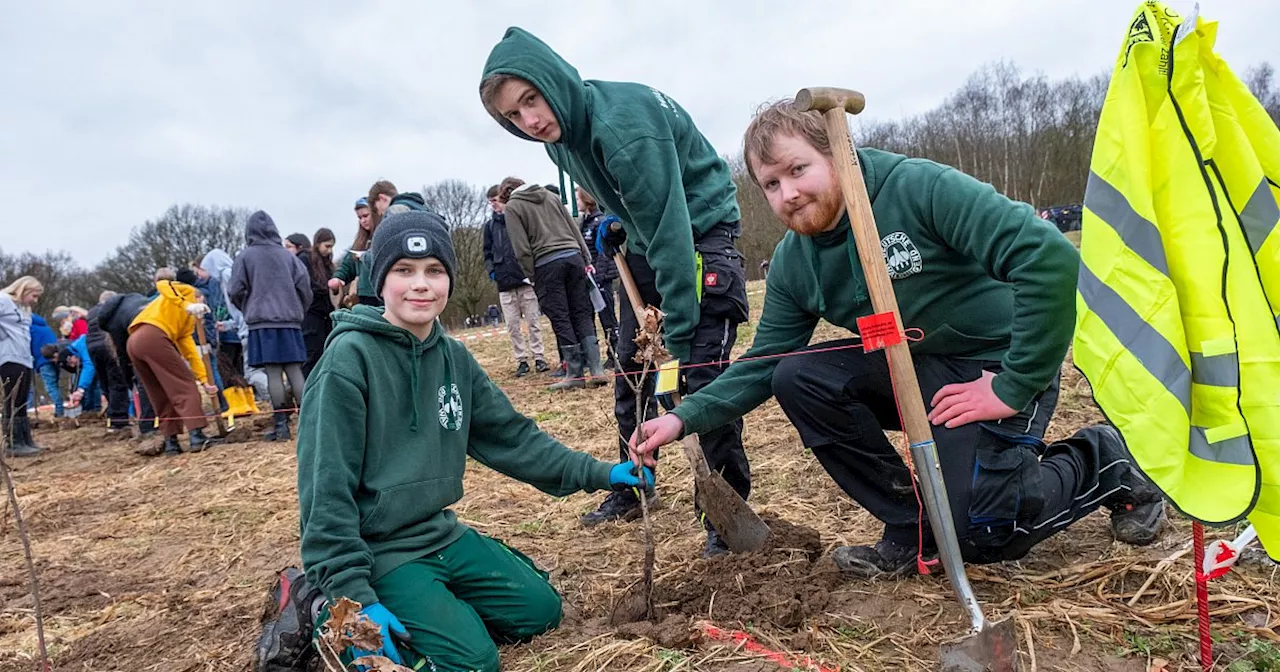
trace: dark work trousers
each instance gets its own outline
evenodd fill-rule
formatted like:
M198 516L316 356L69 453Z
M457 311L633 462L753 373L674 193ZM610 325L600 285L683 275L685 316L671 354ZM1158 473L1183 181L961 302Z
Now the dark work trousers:
M102 382L108 401L106 414L110 428L126 428L129 423L129 384L125 376L125 371L118 363L113 348L107 345L89 349L88 353L96 371L97 378Z
M700 319L695 329L690 360L681 362L682 366L716 362L720 364L682 369L684 391L691 394L710 384L727 368L730 354L737 337L737 327L748 318L744 269L736 245L737 223L719 225L696 243L703 257L704 273L716 273L714 286L704 286L700 309ZM619 427L619 452L621 460L629 460L627 442L637 426L637 396L632 388L643 365L634 361L637 348L634 342L639 327L629 300L624 300L619 316L618 363L626 375L615 378L615 414ZM751 486L750 468L742 443L742 421L738 420L698 435L710 469L719 472L744 500L748 497ZM661 308L662 298L655 287L655 273L642 255L626 254L626 260L644 303ZM644 421L657 416L654 397L654 377L652 371L643 381L639 398L644 404Z
M581 344L594 334L594 311L590 300L584 260L579 254L548 262L535 268L534 287L541 311L548 317L559 346L563 349Z
M27 404L33 376L33 370L16 362L7 362L0 365L0 412L6 420L4 441L8 441L9 422L14 418L27 418Z
M617 333L619 326L617 306L616 283L611 280L606 281L597 278L596 283L606 306L597 314L602 330L611 348L617 349Z
M1057 401L1058 380L1013 417L994 422L970 423L951 429L939 425L932 428L962 554L967 562L984 563L1022 558L1032 546L1094 510L1120 488L1120 477L1127 462L1103 462L1102 457L1125 451L1118 435L1098 427L1085 428L1065 440L1046 445L1041 441ZM843 491L885 524L884 539L915 548L921 518L909 471L883 432L902 428L884 351L865 354L858 348L782 358L773 376L773 392L803 441ZM952 383L966 383L980 378L984 370L999 373L1000 363L918 354L913 358L926 409L939 388ZM857 344L855 340L815 344L810 350ZM926 520L922 530L926 552L935 546Z

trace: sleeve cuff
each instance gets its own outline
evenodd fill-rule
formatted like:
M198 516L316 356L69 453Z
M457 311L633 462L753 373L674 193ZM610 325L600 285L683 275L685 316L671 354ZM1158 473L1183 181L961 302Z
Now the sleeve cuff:
M377 596L368 582L363 580L351 580L331 585L328 589L323 591L331 604L340 598L344 597L357 602L363 607L378 602Z
M1024 409L1041 390L1037 389L1018 380L1011 379L1007 373L997 374L992 383L993 393L1005 404L1016 411Z
M609 463L597 460L590 473L589 491L608 490L612 489L611 480L611 471L614 465Z

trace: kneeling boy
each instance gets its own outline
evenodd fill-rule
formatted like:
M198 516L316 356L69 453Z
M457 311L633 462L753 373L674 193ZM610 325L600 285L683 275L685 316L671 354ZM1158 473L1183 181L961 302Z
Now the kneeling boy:
M307 385L299 422L298 461L302 558L306 576L292 567L283 571L272 596L281 609L264 629L258 650L258 670L293 670L309 652L313 629L324 616L324 604L345 597L363 604L362 613L381 626L384 644L379 652L346 652L349 657L372 653L431 670L499 670L497 644L525 640L557 626L561 615L561 598L530 560L518 552L461 524L447 507L461 499L467 456L553 495L641 485L631 463L607 464L564 446L519 414L460 342L445 335L436 321L451 294L456 260L445 222L432 213L414 211L389 216L380 226L366 261L385 310L362 305L334 313L335 329Z

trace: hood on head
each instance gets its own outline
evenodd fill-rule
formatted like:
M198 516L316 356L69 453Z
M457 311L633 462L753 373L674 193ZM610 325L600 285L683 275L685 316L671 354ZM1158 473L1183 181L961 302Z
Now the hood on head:
M588 96L587 87L577 70L537 37L519 27L510 27L491 52L484 67L482 81L496 74L514 75L528 81L543 94L556 117L561 129L560 143L572 145L588 137L587 118ZM508 120L495 114L494 119L515 136L528 140L537 141L523 132Z
M246 244L251 245L269 244L282 247L282 239L274 222L270 216L262 210L253 213L246 224L245 233Z
M511 193L510 199L526 201L541 205L553 197L551 193L540 185L530 183L522 186ZM559 202L559 198L555 198L556 201Z
M221 280L228 277L233 266L234 262L230 255L223 250L215 248L205 255L200 264L201 269L208 273L212 276Z

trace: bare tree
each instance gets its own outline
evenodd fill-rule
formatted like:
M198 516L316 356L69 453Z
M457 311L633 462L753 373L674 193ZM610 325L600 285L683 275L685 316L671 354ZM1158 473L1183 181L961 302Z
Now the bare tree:
M425 206L440 215L449 227L454 246L457 263L454 273L454 284L453 294L441 318L449 326L457 327L469 316L483 312L489 304L498 303L497 289L487 276L483 259L483 228L490 211L484 188L451 178L422 188Z
M212 249L221 249L233 256L245 245L244 230L250 212L246 209L185 204L171 206L160 218L148 221L132 230L126 243L118 247L115 252L98 266L97 275L105 286L116 291L149 292L155 269L165 266L182 267L199 260Z
M47 314L57 305L79 305L88 309L96 304L98 295L104 287L97 275L84 269L65 251L47 251L42 254L26 253L18 255L7 255L0 251L0 275L8 282L25 275L30 275L38 279L44 287L44 293L34 309L37 314Z
M1268 62L1264 62L1246 70L1242 80L1266 110L1276 124L1280 126L1280 86L1277 82L1275 68Z
M472 185L457 179L449 179L422 188L422 194L427 208L437 213L443 218L450 229L479 226L488 218L489 208L484 188Z

